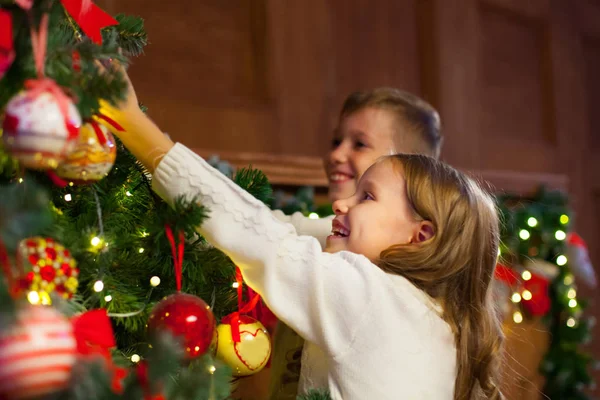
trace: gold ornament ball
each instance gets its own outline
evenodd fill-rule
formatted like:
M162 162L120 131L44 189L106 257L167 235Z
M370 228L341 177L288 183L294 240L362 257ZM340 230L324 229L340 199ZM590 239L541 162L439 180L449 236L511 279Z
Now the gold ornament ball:
M93 183L104 178L109 173L115 162L117 153L115 139L107 128L103 125L94 121L84 124L80 131L80 135L75 148L57 168L57 175L64 179L78 184ZM101 137L104 143L101 143Z
M240 343L233 342L231 325L228 323L222 323L217 328L217 334L216 357L233 369L233 375L238 377L252 375L262 370L267 364L271 354L271 343L269 335L264 326L258 321L250 317L242 315L239 318Z

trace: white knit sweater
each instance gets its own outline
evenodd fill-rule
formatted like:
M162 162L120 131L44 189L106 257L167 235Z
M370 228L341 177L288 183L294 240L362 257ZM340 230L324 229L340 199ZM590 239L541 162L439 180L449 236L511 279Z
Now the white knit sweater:
M328 388L333 399L356 400L396 400L400 399L431 400L452 399L456 374L456 352L450 327L439 317L439 308L427 295L400 276L385 273L363 256L347 252L333 254L323 253L317 239L297 236L293 227L277 220L268 208L248 194L186 147L177 143L164 158L155 172L153 183L155 190L170 203L182 195L197 199L210 210L210 216L198 230L208 240L227 254L240 268L247 283L260 294L277 317L298 332L308 343L304 352L300 386L302 392L312 388Z

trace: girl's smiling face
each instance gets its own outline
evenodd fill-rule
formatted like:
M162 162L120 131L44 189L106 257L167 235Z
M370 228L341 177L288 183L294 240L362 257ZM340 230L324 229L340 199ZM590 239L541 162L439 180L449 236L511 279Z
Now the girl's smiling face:
M402 173L388 160L383 160L370 167L359 180L356 192L345 200L338 200L333 203L333 209L336 215L332 224L332 233L327 240L326 251L332 253L340 251L349 251L363 255L373 261L378 259L382 251L394 245L420 242L431 238L434 232L432 223L421 219L414 210L408 199L406 191L406 182Z

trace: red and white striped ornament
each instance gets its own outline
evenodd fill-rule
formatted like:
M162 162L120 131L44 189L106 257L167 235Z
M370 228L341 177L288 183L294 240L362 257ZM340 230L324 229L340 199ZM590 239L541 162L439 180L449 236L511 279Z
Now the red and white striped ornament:
M77 355L77 346L71 322L51 307L33 306L29 305L19 310L16 323L7 329L0 331L0 399L12 400L29 399L37 398L61 391L68 386Z

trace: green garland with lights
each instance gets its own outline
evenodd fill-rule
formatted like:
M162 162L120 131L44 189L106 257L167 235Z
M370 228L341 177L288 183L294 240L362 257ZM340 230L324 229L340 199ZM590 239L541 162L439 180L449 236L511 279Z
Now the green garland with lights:
M577 295L577 288L567 255L567 247L565 240L571 224L572 213L568 206L568 199L563 193L547 191L542 187L535 195L529 198L508 195L498 196L498 203L503 216L502 235L502 258L513 265L523 265L532 258L543 260L557 266L558 272L549 285L550 309L544 319L550 335L550 346L540 366L540 371L545 378L544 394L552 399L589 399L585 391L593 383L589 371L594 358L582 349L591 339L591 328L594 320L583 315L587 302Z

